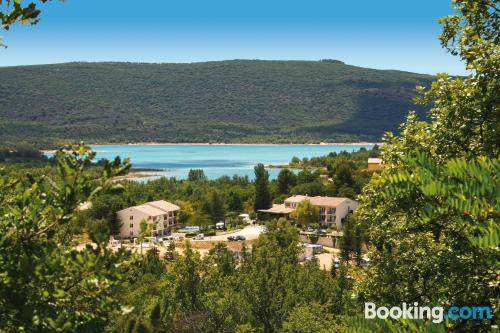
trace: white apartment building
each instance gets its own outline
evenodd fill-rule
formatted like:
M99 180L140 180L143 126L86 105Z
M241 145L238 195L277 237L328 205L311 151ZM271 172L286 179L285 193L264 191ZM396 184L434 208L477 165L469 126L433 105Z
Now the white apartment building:
M164 200L150 202L140 205L127 208L117 212L117 217L121 224L120 227L120 236L123 238L129 238L138 237L140 232L140 227L141 221L145 221L148 223L153 224L153 228L151 236L160 236L170 234L172 228L176 223L177 214L180 209L177 205L171 203Z
M278 205L274 205L269 209L259 211L267 213L276 214L288 217L295 209L299 203L307 199L311 202L311 204L319 208L319 223L323 226L331 227L334 223L337 230L342 230L342 220L350 213L357 209L358 205L358 201L343 197L336 197L316 196L312 197L301 195L296 195L285 199L284 204Z

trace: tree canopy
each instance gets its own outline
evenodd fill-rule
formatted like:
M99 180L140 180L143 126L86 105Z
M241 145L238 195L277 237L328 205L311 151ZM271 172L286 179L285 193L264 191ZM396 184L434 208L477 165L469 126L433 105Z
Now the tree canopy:
M374 176L360 197L361 203L357 216L366 229L368 240L372 247L370 255L372 264L362 284L362 298L388 304L396 304L407 301L431 304L479 304L491 306L493 313L498 313L498 264L500 256L498 247L499 218L498 214L499 98L499 84L498 13L496 1L465 1L455 1L456 12L452 15L442 18L443 30L440 40L449 52L460 57L471 72L467 77L450 77L442 73L428 90L419 87L421 95L416 101L430 103L429 115L432 122L419 121L415 114L410 114L399 136L388 135L382 154L385 164L382 173ZM452 330L489 331L493 323L489 321L459 321L448 324Z

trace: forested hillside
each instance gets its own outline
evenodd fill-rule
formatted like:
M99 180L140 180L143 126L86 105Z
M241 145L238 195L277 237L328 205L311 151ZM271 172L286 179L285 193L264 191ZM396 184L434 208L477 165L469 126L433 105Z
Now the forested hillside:
M91 63L74 63L0 68L0 140L32 139L38 142L81 140L88 142L120 142L143 141L185 142L297 142L379 140L386 130L396 130L410 109L415 109L412 99L417 84L428 85L432 77L408 72L375 70L346 65L339 61L251 61L236 60L230 61L183 64ZM417 113L423 115L423 110L418 108Z

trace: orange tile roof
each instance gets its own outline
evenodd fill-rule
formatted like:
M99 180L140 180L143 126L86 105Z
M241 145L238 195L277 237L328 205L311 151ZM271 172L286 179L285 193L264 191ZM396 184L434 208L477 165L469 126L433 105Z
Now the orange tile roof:
M140 205L132 207L131 208L131 209L135 209L140 211L150 216L160 216L165 214L168 212L165 212L165 211L149 205L147 204L143 204L145 205Z
M287 214L291 213L294 209L286 207L285 206L284 204L273 204L272 208L259 210L259 212L263 212L275 214Z
M134 206L126 209L135 209L140 211L150 216L160 216L180 209L180 207L164 200L155 201L146 203L141 205Z
M285 202L296 203L302 202L303 201L307 199L308 200L314 205L319 206L335 207L344 201L348 199L349 198L343 197L336 197L316 196L312 197L301 195L296 195L286 199Z
M180 209L180 207L176 205L171 203L164 200L160 200L158 201L154 201L146 203L146 204L160 209L166 211L175 211Z

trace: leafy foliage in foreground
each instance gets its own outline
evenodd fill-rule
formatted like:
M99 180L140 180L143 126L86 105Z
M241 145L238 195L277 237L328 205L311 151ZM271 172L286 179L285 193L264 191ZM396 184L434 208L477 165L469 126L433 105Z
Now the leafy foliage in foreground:
M489 306L494 317L490 320L459 320L449 323L449 329L455 331L489 332L497 323L500 289L498 280L500 256L498 241L500 227L498 190L500 139L499 123L500 115L500 82L498 78L500 63L497 1L456 0L454 4L457 10L453 15L441 19L445 29L440 37L444 47L464 61L471 74L465 78L452 78L443 74L434 82L429 90L420 89L422 94L418 101L432 104L429 113L432 122L419 121L415 114L410 114L399 136L388 135L382 154L385 164L384 172L373 177L360 196L361 204L357 213L358 221L364 226L371 250L370 257L372 263L360 288L360 297L380 304L394 305L406 302L462 306L480 305Z
M36 3L32 2L27 4L19 0L14 1L12 0L1 0L0 3L1 6L3 1L5 4L0 13L0 22L2 29L9 30L10 26L16 23L35 25L34 24L38 23L40 11ZM49 0L39 0L40 3L44 3ZM0 46L4 46L1 42Z
M361 332L368 333L384 332L399 333L442 333L446 332L446 328L444 324L436 324L431 321L415 320L401 320L397 322L389 320L382 320L378 319L372 320L368 320L361 317L358 318L354 317L348 320L348 327L345 328L343 332L348 333L357 333Z
M335 332L343 327L343 315L354 308L356 301L351 299L352 280L345 266L341 275L334 277L328 272L321 270L317 262L299 263L297 257L299 249L297 231L288 221L280 220L269 224L269 231L252 244L252 249L243 249L241 262L237 265L231 251L220 243L206 256L202 257L186 244L183 255L176 255L172 262L166 262L153 252L149 253L149 265L137 267L133 281L128 285L123 285L118 294L122 303L135 306L129 314L121 316L109 327L113 331L147 332ZM351 268L349 272L355 272L357 268ZM160 265L151 265L152 260ZM149 267L164 267L158 270Z
M422 196L439 199L426 201L420 212L419 220L423 223L429 222L437 216L450 215L456 213L461 214L475 228L470 233L470 238L473 243L482 247L490 247L495 248L499 246L500 227L498 224L500 208L500 160L481 157L477 159L468 161L463 158L448 159L444 165L440 165L426 155L420 153L417 158L405 158L408 168L388 175L388 183L384 184L383 194L387 200L394 198L412 197L411 193L419 192Z
M378 140L386 130L397 130L397 125L403 121L408 109L413 107L412 100L417 85L429 86L432 76L404 72L367 69L329 61L235 61L182 64L84 63L11 67L0 68L0 140L14 140L22 136L28 137L39 144L48 144L71 140L90 142L129 142L136 141L191 142L300 142ZM423 115L424 107L418 107L419 114Z
M112 312L120 308L112 296L112 290L120 277L122 269L116 266L123 262L124 253L115 254L105 249L99 237L92 238L97 246L77 250L73 247L69 225L76 216L80 204L94 199L96 195L102 192L119 189L109 180L113 176L127 171L129 164L124 164L118 159L111 163L105 163L102 178L90 178L86 170L94 154L86 155L83 148L71 155L57 152L56 178L30 176L24 181L9 177L0 177L0 262L0 331L5 332L34 331L55 331L62 332L85 331L92 332L103 328Z

